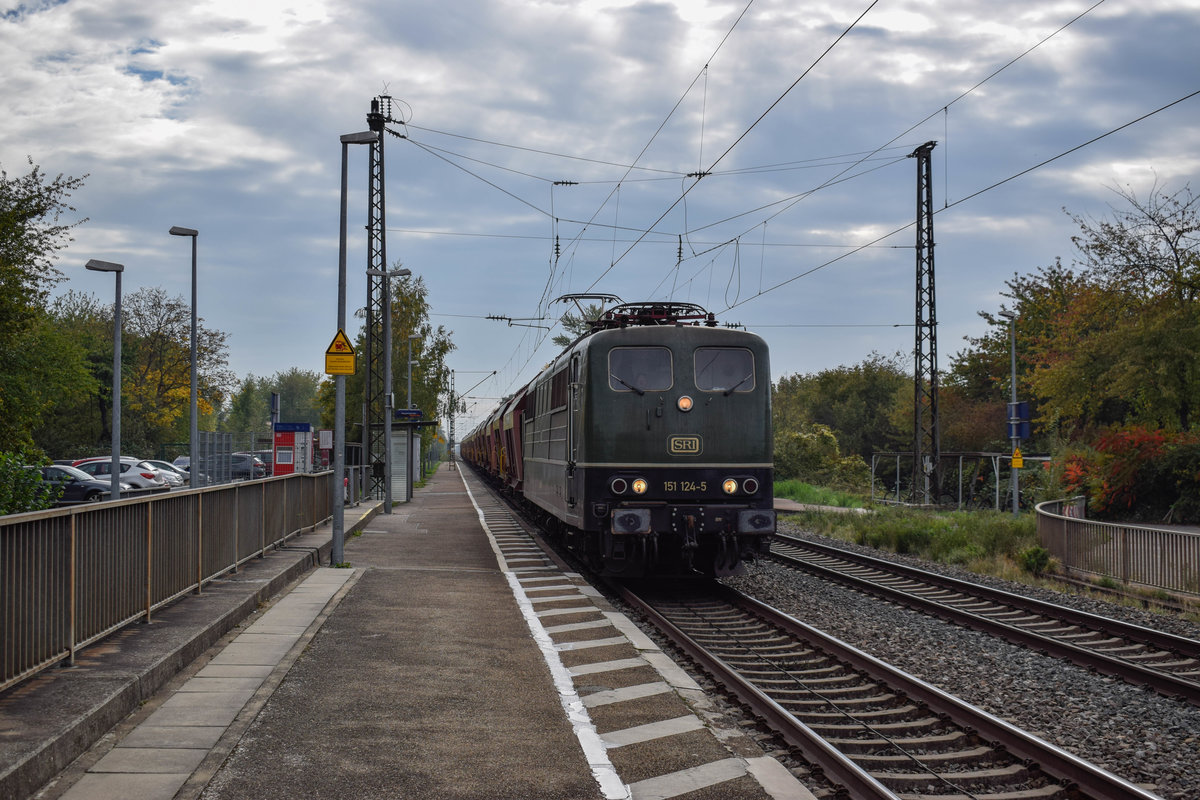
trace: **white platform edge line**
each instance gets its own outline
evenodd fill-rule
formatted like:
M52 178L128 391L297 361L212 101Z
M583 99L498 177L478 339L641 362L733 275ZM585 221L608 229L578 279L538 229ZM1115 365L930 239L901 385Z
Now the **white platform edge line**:
M516 575L508 568L486 521L483 511L477 503L464 475L460 472L460 478L478 516L481 525L487 536L520 610L551 672L561 703L594 776L606 800L632 800L631 790L620 778L596 729L585 706L576 691L571 677L564 666L551 638L537 617Z

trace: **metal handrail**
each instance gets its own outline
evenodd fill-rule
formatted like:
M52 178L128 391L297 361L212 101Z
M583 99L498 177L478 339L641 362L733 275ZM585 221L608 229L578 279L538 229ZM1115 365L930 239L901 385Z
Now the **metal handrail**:
M0 691L60 662L74 663L77 651L136 621L149 621L155 610L187 593L201 593L205 585L329 518L332 513L332 471L173 491L164 494L0 517Z
M1098 521L1086 519L1086 498L1076 497L1043 502L1036 506L1039 542L1065 567L1071 570L1168 591L1193 594L1200 593L1200 530L1192 531L1174 527Z

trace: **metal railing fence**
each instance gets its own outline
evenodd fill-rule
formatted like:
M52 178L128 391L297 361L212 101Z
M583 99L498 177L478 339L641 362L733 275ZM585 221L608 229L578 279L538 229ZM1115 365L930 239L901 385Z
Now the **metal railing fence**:
M332 516L332 472L294 475L51 510L0 517L0 691L60 661L74 662L76 651L137 620L148 621L155 610L189 592L200 592L205 584Z
M1080 497L1043 502L1036 506L1038 535L1042 545L1068 569L1114 579L1127 583L1192 594L1200 593L1200 534L1167 528L1086 520L1086 500Z

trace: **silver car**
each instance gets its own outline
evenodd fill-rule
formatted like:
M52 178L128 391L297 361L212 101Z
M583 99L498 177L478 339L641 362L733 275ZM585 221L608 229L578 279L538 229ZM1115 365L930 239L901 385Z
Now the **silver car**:
M190 480L190 473L168 462L154 459L148 459L144 461L160 471L166 480L173 488L188 485Z
M121 482L129 484L136 489L155 491L169 491L171 487L159 470L144 460L131 457L121 457ZM103 479L111 474L111 457L104 456L85 459L75 462L74 466L95 477Z

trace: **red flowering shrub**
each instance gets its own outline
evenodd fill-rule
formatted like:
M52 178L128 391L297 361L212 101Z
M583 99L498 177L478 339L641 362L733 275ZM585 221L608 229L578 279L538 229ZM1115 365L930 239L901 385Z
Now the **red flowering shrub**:
M1163 456L1168 435L1160 430L1151 430L1140 426L1112 431L1101 437L1096 446L1099 452L1108 456L1100 477L1101 481L1099 491L1093 499L1093 508L1100 513L1125 514L1132 512L1141 495L1149 494L1151 487L1146 482L1148 465Z
M1098 440L1093 448L1074 446L1055 459L1052 474L1066 496L1083 494L1089 497L1089 509L1095 517L1131 521L1168 521L1178 523L1200 523L1200 433L1173 434L1141 426L1110 430Z

